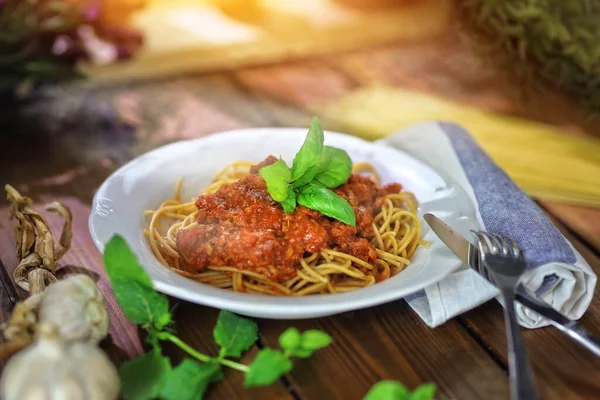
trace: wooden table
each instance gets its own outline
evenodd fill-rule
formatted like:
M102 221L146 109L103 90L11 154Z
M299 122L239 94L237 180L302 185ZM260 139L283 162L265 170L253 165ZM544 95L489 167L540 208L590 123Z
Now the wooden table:
M315 102L339 97L348 91L375 82L429 90L486 108L508 111L598 135L598 123L581 123L581 111L558 95L537 96L538 102L514 112L507 88L498 84L480 67L466 71L464 58L448 59L440 55L455 45L451 37L429 43L396 45L318 59L108 88L57 88L38 101L17 109L5 109L0 117L0 182L12 184L24 193L41 202L56 198L66 201L73 209L75 221L75 243L64 262L101 271L100 255L87 234L88 208L95 190L110 173L132 157L170 141L203 135L234 128L261 126L308 126L311 116L305 109ZM291 324L301 329L319 328L334 336L335 343L308 360L298 361L290 374L271 387L258 390L243 390L241 377L236 371L227 371L224 381L211 387L209 399L361 399L373 384L383 379L399 380L411 388L431 380L439 386L437 399L508 399L506 345L501 307L494 300L435 329L429 329L403 301L326 318L297 321L258 320L261 338L251 353L263 345L276 345L277 336ZM545 399L600 399L600 361L553 328L523 331L535 374ZM540 202L543 208L596 272L600 273L600 210ZM216 354L211 332L218 310L182 302L176 312L180 337L202 352ZM134 332L120 317L113 320L112 343L102 344L116 363L141 351ZM0 258L10 272L14 267L12 223L7 223L5 210L0 216ZM597 293L581 324L600 336L600 298ZM2 293L2 320L6 318L15 300L9 297L11 282L5 278ZM167 348L174 360L184 355L173 348ZM332 121L322 120L327 129L337 129Z

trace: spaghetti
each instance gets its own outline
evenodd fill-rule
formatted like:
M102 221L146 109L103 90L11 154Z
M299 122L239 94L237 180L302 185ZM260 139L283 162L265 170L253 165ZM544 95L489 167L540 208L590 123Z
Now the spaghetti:
M220 288L249 293L298 296L320 293L337 293L355 290L387 279L401 272L409 263L419 245L429 245L420 239L421 225L416 213L417 202L413 194L405 191L399 193L386 195L381 210L373 219L372 227L375 234L371 242L377 254L376 260L370 263L343 252L327 248L301 259L296 271L296 276L283 282L273 281L254 271L239 269L232 266L208 266L203 272L193 273L184 270L176 244L177 233L196 224L195 215L197 209L194 201L182 202L181 195L182 179L177 182L174 198L164 202L155 210L145 211L150 220L144 233L154 254L163 265L177 273L199 282ZM215 193L222 185L235 182L248 174L254 163L248 162L233 162L216 174L212 183L202 194ZM368 173L375 182L379 183L377 172L370 163L354 164L353 173Z

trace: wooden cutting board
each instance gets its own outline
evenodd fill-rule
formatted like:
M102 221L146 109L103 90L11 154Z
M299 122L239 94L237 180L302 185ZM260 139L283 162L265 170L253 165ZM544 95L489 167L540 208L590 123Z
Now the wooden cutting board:
M191 0L149 0L146 6L132 15L131 23L145 35L145 45L132 60L106 65L84 65L84 69L93 82L101 83L155 78L193 72L202 72L275 62L309 56L322 55L404 40L422 40L443 33L450 21L454 2L449 0Z

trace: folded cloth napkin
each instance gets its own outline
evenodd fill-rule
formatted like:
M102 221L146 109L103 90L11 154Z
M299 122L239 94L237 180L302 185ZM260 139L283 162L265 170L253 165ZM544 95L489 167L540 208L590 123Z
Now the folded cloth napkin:
M571 319L579 319L588 307L592 297L597 278L588 264L553 224L539 207L490 159L465 130L454 124L441 122L426 122L412 126L381 140L387 145L401 149L436 169L442 177L451 180L465 191L476 207L477 219L487 231L504 234L515 240L520 247L527 262L527 269L522 282L530 292L535 294ZM407 297L406 301L429 326L436 327L453 317L476 307L498 295L497 289L468 267L464 266L438 283ZM517 304L516 308L520 324L531 329L548 325L547 320Z

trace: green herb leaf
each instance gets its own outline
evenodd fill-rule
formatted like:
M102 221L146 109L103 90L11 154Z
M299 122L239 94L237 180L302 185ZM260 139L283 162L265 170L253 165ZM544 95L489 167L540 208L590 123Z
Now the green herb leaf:
M317 169L316 174L320 173L326 170L328 167L330 163L335 152L332 150L336 150L336 148L329 146L324 146L321 155L319 162L317 165Z
M301 343L301 335L299 331L295 327L290 327L279 336L279 343L281 347L285 350L289 352L293 351L299 347Z
M116 235L106 244L104 255L104 263L112 285L115 296L125 315L133 322L146 328L162 329L172 321L167 297L155 291L149 277L140 265L122 237Z
M405 386L398 382L394 381L389 381L385 380L377 383L371 388L363 400L408 400L410 399L408 390Z
M311 356L314 352L313 350L308 349L304 349L300 347L299 347L289 354L291 356L297 357L300 358L307 358Z
M254 360L249 366L249 370L246 372L245 379L245 387L251 387L271 385L279 379L279 378L292 369L292 362L281 352L273 349L265 348L260 351Z
M222 379L223 375L220 364L212 360L206 363L201 363L192 359L184 359L179 365L167 374L159 394L160 398L166 400L197 400L202 398L210 383L216 382Z
M119 235L114 235L106 245L103 256L106 269L111 281L115 278L119 278L124 280L135 281L147 287L152 288L152 283L149 277L143 268L139 264L137 259L128 246L125 240Z
M220 357L235 357L239 358L243 352L249 349L257 341L257 324L252 320L240 317L233 313L228 311L221 311L219 315L218 320L213 332L215 341L221 346Z
M309 330L302 333L301 339L301 343L300 347L304 350L308 350L312 352L316 351L327 346L332 342L332 338L324 332L317 330Z
M335 188L346 182L350 176L352 171L352 161L348 154L344 150L327 146L325 146L323 150L323 155L328 154L325 158L329 158L329 161L323 170L319 172L314 176L314 180L319 182L328 188Z
M299 188L305 185L311 181L312 181L317 172L318 168L318 165L314 165L313 167L309 168L309 170L303 175L298 179L292 183L293 188Z
M301 177L292 184L294 188L300 188L314 179L316 175L325 170L330 162L333 152L326 149L333 149L328 146L324 146L318 163L310 169Z
M168 358L164 356L157 351L152 351L134 359L124 362L120 368L119 372L121 385L121 392L125 400L146 400L155 399L158 395L159 391L164 379L172 369Z
M295 192L291 185L288 184L287 188L288 194L288 195L287 199L281 202L282 208L283 206L285 213L289 213L293 212L296 208L297 202L297 197Z
M283 160L279 159L278 161L271 165L264 167L259 170L259 174L262 176L266 183L268 192L275 201L281 202L287 199L288 195L287 187L291 179L291 171Z
M303 145L294 158L291 173L291 180L295 181L301 178L305 174L310 172L311 168L318 164L321 157L323 146L324 134L319 120L315 117L312 121L309 131ZM313 178L311 177L307 182Z
M332 342L332 338L324 332L317 330L310 330L301 334L296 328L289 328L280 335L279 340L280 345L289 355L301 358L306 358L312 355L317 350L326 347Z
M146 329L154 329L161 330L171 322L171 316L167 297L157 292L153 289L142 285L138 282L125 280L120 278L116 278L111 281L114 293L118 302L128 319L138 325L142 326Z
M434 399L434 397L436 390L436 385L432 383L428 383L420 386L415 389L410 395L409 400L430 400Z
M356 226L356 217L353 209L347 201L330 190L320 184L314 183L310 183L302 188L298 196L298 203L308 208L318 211L327 216L338 220L344 223L352 226Z

